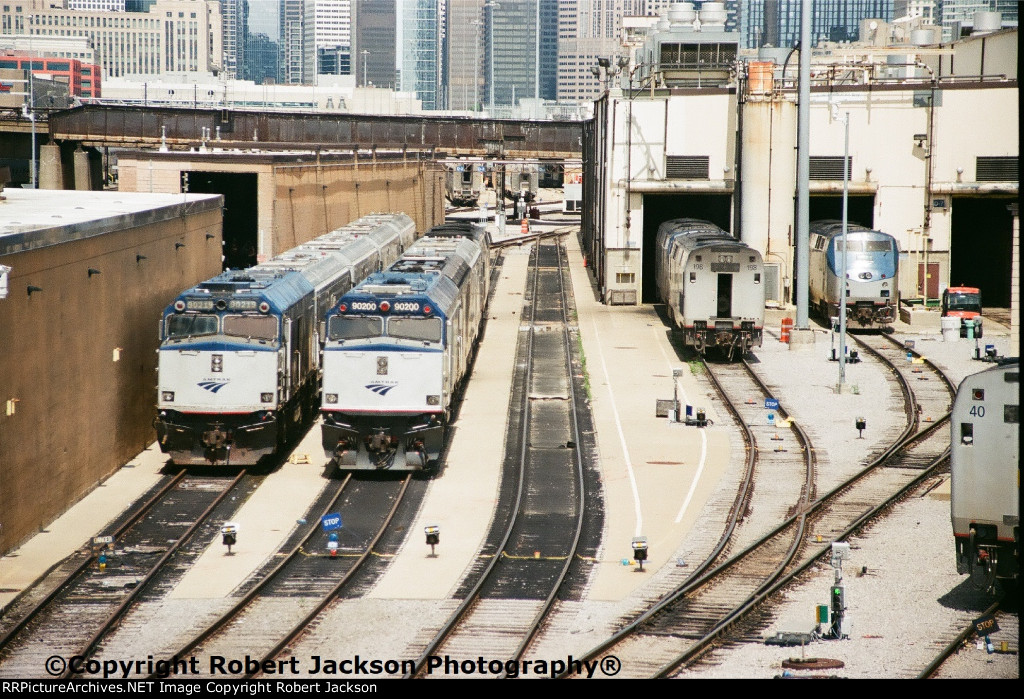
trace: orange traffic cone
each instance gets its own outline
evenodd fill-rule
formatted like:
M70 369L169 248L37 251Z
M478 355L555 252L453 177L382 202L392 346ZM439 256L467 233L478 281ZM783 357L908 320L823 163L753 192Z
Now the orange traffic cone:
M525 234L529 233L529 226L528 219L523 218L521 222L521 234L525 235Z

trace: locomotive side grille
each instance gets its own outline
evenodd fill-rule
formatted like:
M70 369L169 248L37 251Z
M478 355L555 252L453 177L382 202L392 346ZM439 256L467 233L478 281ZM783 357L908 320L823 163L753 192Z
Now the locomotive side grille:
M843 156L810 156L809 161L809 180L843 180ZM847 172L847 178L852 180L852 156L846 158Z
M1018 156L1001 156L997 157L985 156L977 156L976 161L976 181L999 181L1014 182L1018 181Z
M709 156L672 156L666 156L666 178L671 179L701 179L705 180L709 179Z

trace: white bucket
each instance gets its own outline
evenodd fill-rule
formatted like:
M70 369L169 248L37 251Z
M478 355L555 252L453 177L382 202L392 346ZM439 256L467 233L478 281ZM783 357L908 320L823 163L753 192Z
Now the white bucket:
M960 331L961 319L957 317L941 317L941 329L942 337L944 342L954 342L960 340Z

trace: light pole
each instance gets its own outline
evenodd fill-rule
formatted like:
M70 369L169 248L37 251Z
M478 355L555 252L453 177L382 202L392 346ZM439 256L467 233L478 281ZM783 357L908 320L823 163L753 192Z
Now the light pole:
M489 37L488 46L489 44L489 65L490 69L489 90L489 98L491 115L493 118L494 100L494 48L493 44L494 32L494 10L500 7L500 3L489 0L483 6L490 9L490 18L488 23Z
M363 87L367 86L367 68L369 51L365 49L361 51L364 63L363 72Z
M848 188L849 170L848 166L849 138L849 112L844 112L844 142L842 216L842 223L841 244L842 248L841 263L841 277L839 281L839 288L840 304L839 315L840 319L839 382L838 389L841 393L845 382L847 311L847 303L846 296L848 261L847 252L848 206ZM838 112L838 108L833 106L834 113Z
M34 56L32 46L32 33L33 15L28 15L29 31L29 85L30 89L29 96L29 102L26 113L30 121L31 129L30 179L32 189L37 189L36 136L34 105L34 80L33 76L34 62Z

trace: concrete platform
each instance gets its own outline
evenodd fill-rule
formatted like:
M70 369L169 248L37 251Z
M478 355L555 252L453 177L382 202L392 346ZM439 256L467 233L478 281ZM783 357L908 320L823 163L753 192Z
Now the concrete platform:
M530 250L525 247L507 250L489 311L489 320L459 414L445 468L430 484L425 500L408 537L386 572L368 596L372 598L417 599L443 599L450 596L476 558L493 516L504 452L508 407ZM422 530L429 525L440 526L440 543L432 559Z
M572 281L591 390L591 398L605 490L605 525L603 551L588 597L594 600L618 600L626 597L650 580L634 565L623 565L622 561L632 562L632 537L647 536L649 557L644 570L655 570L671 561L686 534L697 524L697 516L715 488L730 459L730 440L726 427L692 428L655 416L656 400L673 398L673 369L683 370L677 384L680 403L705 409L709 419L721 425L727 424L726 416L717 414L686 365L677 356L669 341L668 329L652 306L612 307L600 303L574 235L564 237L569 253Z

